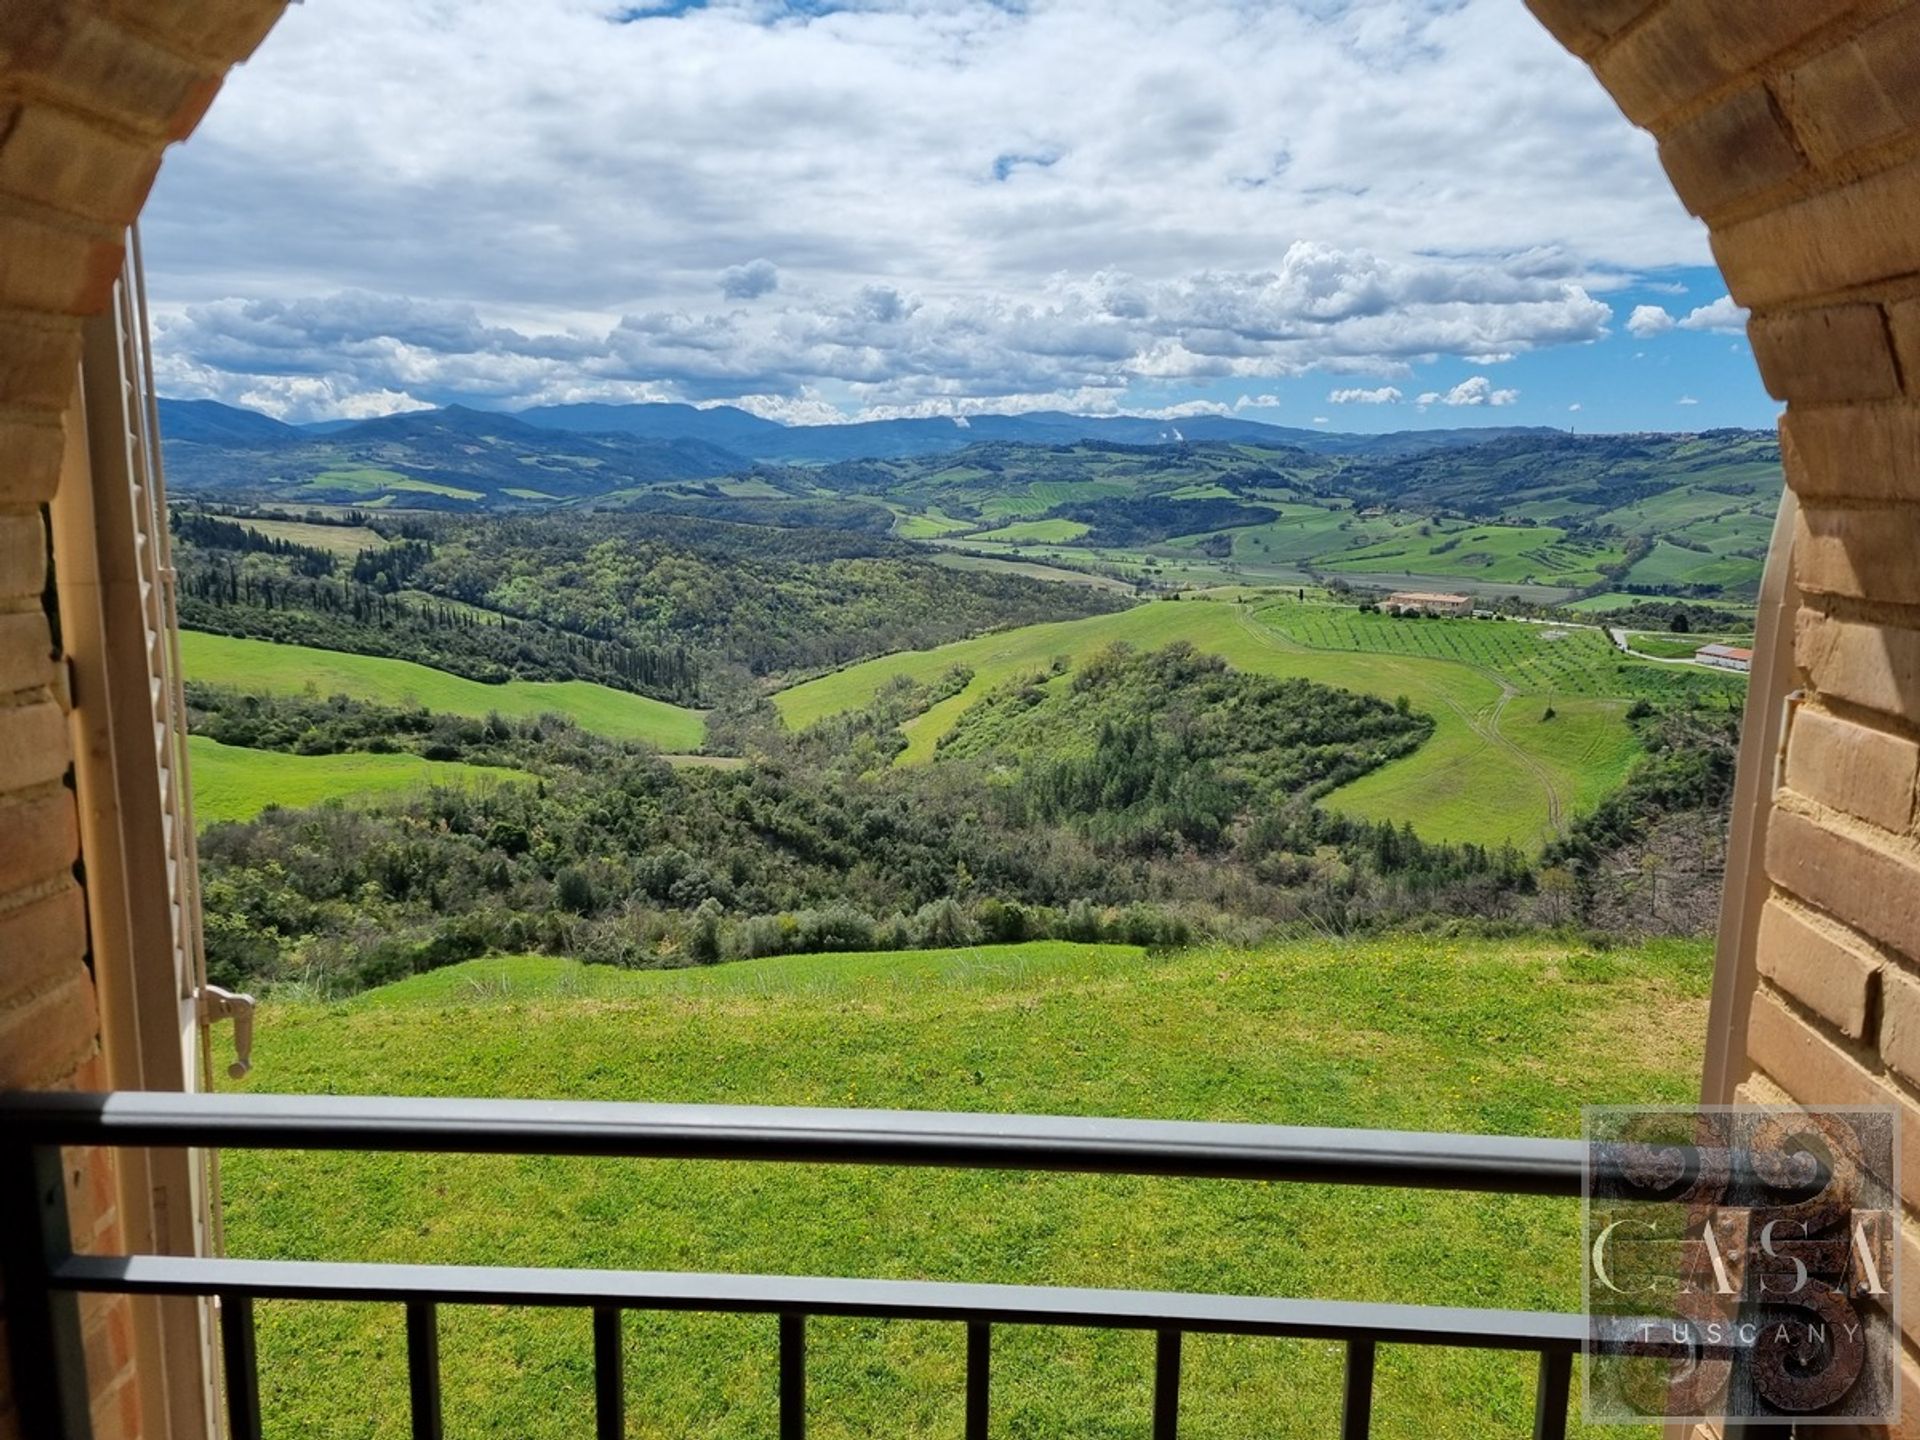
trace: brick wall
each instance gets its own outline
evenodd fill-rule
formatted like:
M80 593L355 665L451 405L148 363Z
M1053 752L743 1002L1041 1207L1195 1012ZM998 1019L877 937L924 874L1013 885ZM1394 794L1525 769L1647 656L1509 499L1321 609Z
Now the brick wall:
M46 506L58 482L67 405L74 390L82 317L103 310L120 266L122 232L137 217L167 144L185 137L202 116L230 66L250 53L279 15L283 0L0 0L0 1087L105 1088L81 887L64 678L48 606ZM140 1433L130 1310L124 1301L90 1301L82 1312L98 1433L103 1439ZM69 1156L69 1202L78 1246L116 1246L116 1175L109 1153ZM0 1364L0 1440L15 1437L5 1366Z
M1757 939L1758 990L1744 1036L1745 1094L1827 1101L1888 1100L1920 1116L1920 840L1914 824L1920 733L1920 0L1526 0L1539 18L1593 69L1630 119L1653 132L1680 196L1708 224L1735 299L1754 309L1753 344L1769 389L1785 402L1789 479L1804 503L1796 567L1807 602L1797 628L1798 663L1808 698L1796 725L1767 849L1772 894ZM285 0L0 0L0 1086L96 1086L101 1074L77 858L62 677L45 605L45 504L56 482L81 317L102 309L120 262L120 235L145 198L165 146L192 131L231 65L259 44ZM90 1306L86 1329L102 1434L127 1434L139 1427L125 1308ZM113 1170L106 1156L71 1157L75 1225L83 1243L113 1239ZM1920 1130L1909 1129L1907 1200L1920 1202ZM1920 1370L1909 1363L1908 1430L1920 1436ZM1920 1286L1913 1286L1906 1331L1920 1334ZM0 1387L0 1440L15 1433Z
M1797 682L1803 689L1767 831L1767 902L1754 943L1755 986L1744 1034L1729 1037L1744 1099L1897 1105L1903 1114L1907 1357L1901 1434L1920 1436L1920 1251L1912 1218L1920 1197L1920 979L1920 437L1920 4L1835 0L1528 0L1541 20L1587 60L1630 118L1659 137L1661 156L1685 204L1707 222L1734 299L1754 310L1749 334L1768 390L1788 406L1782 429L1789 481L1801 503L1793 574L1803 597L1794 635Z

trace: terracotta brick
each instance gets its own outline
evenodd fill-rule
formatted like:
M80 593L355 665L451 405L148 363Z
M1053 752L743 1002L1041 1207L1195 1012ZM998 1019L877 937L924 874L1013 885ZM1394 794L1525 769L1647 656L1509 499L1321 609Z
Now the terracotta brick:
M98 1023L91 977L76 965L73 976L57 988L22 1005L0 1012L0 1088L36 1088L68 1072L96 1046Z
M1788 751L1786 783L1793 791L1897 833L1908 831L1914 814L1916 784L1920 782L1920 746L1900 736L1854 723L1821 711L1802 708L1794 718Z
M1920 398L1920 299L1896 302L1887 308L1894 337L1896 358L1908 393Z
M1800 1003L1817 1012L1854 1040L1865 1038L1875 980L1884 961L1866 943L1837 926L1790 907L1776 898L1769 901L1762 917L1757 944L1758 971Z
M44 8L38 18L29 13L32 7L17 3L0 10L0 50L5 50L10 36L14 43L13 68L29 90L115 120L163 141L184 138L204 114L218 88L224 67L186 58L118 25L90 8L71 5Z
M1776 810L1770 820L1767 847L1767 872L1783 888L1909 957L1920 956L1920 850L1871 842L1861 835L1836 829L1793 811Z
M123 262L124 243L118 234L109 235L87 222L75 221L71 227L21 215L0 213L0 306L81 317L104 309Z
M1920 506L1874 506L1840 509L1810 505L1801 508L1797 521L1793 558L1796 582L1803 593L1878 600L1891 603L1920 605L1920 566L1914 563L1920 552Z
M0 418L0 505L39 505L52 500L57 488L66 435L57 417L49 413L43 416L18 414L11 418ZM0 334L0 346L7 342Z
M1920 1081L1920 979L1896 968L1889 968L1882 977L1883 1012L1879 1042L1880 1052L1890 1068L1910 1082Z
M1820 692L1838 700L1889 715L1920 715L1920 634L1903 629L1830 619L1809 608L1802 608L1796 620L1796 662Z
M162 149L159 141L138 142L102 128L68 112L43 104L28 105L0 142L0 191L92 220L124 226L136 217L157 173Z
M1660 158L1684 203L1696 215L1714 214L1740 198L1792 180L1806 167L1763 85L1748 87L1664 136L1660 143Z
M29 995L47 990L72 974L84 974L82 963L86 947L86 923L83 895L77 886L69 884L55 893L0 913L0 1007L12 1007ZM0 1034L6 1031L12 1010L0 1009Z
M39 595L44 590L47 572L47 539L45 525L38 511L30 510L24 512L0 513L0 596L18 596Z
M1749 71L1759 62L1783 50L1852 7L1858 0L1685 0L1660 9L1596 61L1596 73L1630 119L1644 128L1704 93Z
M219 4L209 4L204 0L111 0L108 7L119 21L147 32L171 48L199 56L224 68L249 57L282 14L288 0L225 0Z
M1920 199L1920 161L1911 161L1842 187L1815 195L1713 233L1713 249L1736 302L1759 309L1920 271L1920 227L1910 223Z
M1802 144L1816 163L1826 165L1862 147L1897 138L1920 124L1920 10L1909 5L1853 39L1782 75L1777 86Z
M56 703L47 701L0 707L0 792L16 790L60 780L65 774L71 759L66 717Z
M132 1344L133 1338L131 1308L125 1297L100 1297L110 1302L97 1308L83 1328L83 1337L86 1365L90 1380L97 1388L110 1383L131 1365L133 1355Z
M1747 1028L1747 1058L1799 1105L1890 1107L1896 1111L1901 1129L1900 1190L1909 1206L1920 1197L1920 1108L1862 1065L1860 1060L1795 1016L1776 997L1763 993L1755 997Z
M1545 27L1569 49L1582 56L1590 56L1611 37L1649 8L1654 0L1527 0L1528 7Z
M1900 372L1895 360L1887 316L1877 305L1857 303L1755 315L1748 329L1755 356L1769 391L1776 399L1815 403L1892 399L1901 393Z
M54 412L64 409L74 393L82 345L79 322L55 318L0 313L0 403ZM24 441L11 427L0 435L8 449L0 452L0 464L10 464L13 445ZM4 250L0 250L0 276L4 276ZM5 289L5 280L0 277L0 293ZM10 485L17 483L8 478L0 483Z
M8 885L23 889L69 873L79 852L76 809L72 792L62 786L25 802L0 808L0 875Z
M1869 500L1920 499L1920 405L1904 402L1791 408L1782 421L1782 436L1788 454L1787 479L1799 496Z
M141 1440L141 1420L138 1389L130 1374L93 1393L91 1409L93 1440Z
M42 613L28 612L19 614L0 614L0 694L51 684L55 663L52 638L46 616ZM0 846L4 846L5 836L0 833Z

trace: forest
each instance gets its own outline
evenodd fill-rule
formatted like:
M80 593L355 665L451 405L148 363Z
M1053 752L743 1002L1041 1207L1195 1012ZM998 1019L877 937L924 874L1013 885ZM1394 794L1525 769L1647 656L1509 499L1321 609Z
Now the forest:
M430 662L475 680L586 680L678 702L702 703L735 672L757 677L813 672L894 650L924 648L994 628L1101 613L1123 603L1094 589L1053 587L1019 575L966 575L928 563L909 545L882 535L815 526L785 527L673 515L358 517L388 542L344 562L326 551L270 537L215 514L176 506L173 521L182 623L192 629Z

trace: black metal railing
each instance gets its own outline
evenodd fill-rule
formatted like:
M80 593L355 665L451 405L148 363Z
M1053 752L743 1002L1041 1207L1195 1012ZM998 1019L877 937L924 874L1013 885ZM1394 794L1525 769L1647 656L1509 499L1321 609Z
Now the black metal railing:
M806 1322L812 1315L946 1321L966 1326L965 1435L985 1440L991 1397L992 1326L1020 1324L1146 1330L1156 1333L1152 1428L1155 1440L1173 1440L1178 1426L1182 1336L1204 1332L1334 1340L1347 1347L1341 1436L1361 1440L1370 1433L1376 1351L1381 1344L1489 1348L1538 1354L1534 1436L1554 1440L1566 1434L1573 1360L1586 1329L1579 1314L1113 1290L889 1280L284 1261L146 1255L76 1256L69 1245L60 1146L204 1147L729 1160L1059 1171L1580 1196L1584 1148L1575 1141L1176 1122L747 1107L258 1095L124 1093L0 1095L0 1268L21 1433L56 1440L87 1440L89 1421L77 1299L83 1292L218 1298L231 1440L258 1440L261 1418L253 1311L257 1299L387 1302L405 1306L413 1436L441 1436L438 1306L471 1304L587 1308L593 1312L597 1436L624 1434L621 1320L627 1310L765 1314L778 1317L778 1409L781 1440L800 1440L806 1427Z

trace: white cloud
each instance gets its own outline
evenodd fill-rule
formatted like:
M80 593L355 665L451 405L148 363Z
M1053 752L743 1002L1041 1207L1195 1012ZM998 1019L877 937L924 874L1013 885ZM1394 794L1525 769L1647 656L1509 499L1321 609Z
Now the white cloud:
M1568 409L1570 413L1578 413L1583 411L1583 403L1576 402L1569 405Z
M1600 337L1612 316L1600 295L1632 270L1706 262L1704 231L1672 197L1649 138L1627 125L1579 63L1502 0L1274 0L860 0L832 5L743 0L615 6L608 0L331 0L294 9L225 89L200 133L170 159L144 223L151 287L174 372L227 399L264 387L320 409L356 396L525 403L557 397L774 398L846 412L1028 408L1072 396L1113 405L1133 387L1285 379L1313 372L1391 379L1443 356L1473 365ZM1060 86L1060 74L1098 75L1098 85ZM247 305L286 307L257 323Z
M1496 389L1486 376L1474 376L1460 382L1445 392L1426 392L1417 397L1416 404L1423 410L1439 404L1450 407L1511 406L1518 402L1520 392L1516 389Z
M1316 425L1328 425L1330 421L1329 417L1313 417L1313 423Z
M1635 308L1627 323L1627 330L1638 339L1650 339L1677 329L1732 334L1744 334L1749 312L1733 302L1728 294L1705 306L1695 308L1685 316L1677 318L1662 307L1655 305L1642 305Z
M1387 386L1375 389L1336 389L1328 395L1329 402L1336 404L1366 404L1370 405L1397 404L1403 400L1403 394L1397 387Z
M1666 309L1657 305L1640 305L1635 308L1627 322L1627 329L1635 338L1648 339L1663 334L1675 328L1676 320Z
M1682 395L1675 403L1680 406L1685 406L1687 407L1696 406L1700 403L1698 399L1690 395Z
M1744 334L1750 312L1735 303L1728 294L1706 306L1697 308L1678 323L1680 328L1696 331L1709 331L1719 333Z

